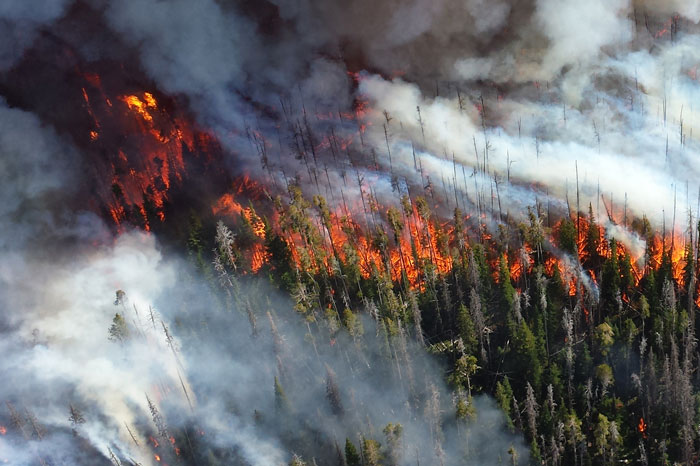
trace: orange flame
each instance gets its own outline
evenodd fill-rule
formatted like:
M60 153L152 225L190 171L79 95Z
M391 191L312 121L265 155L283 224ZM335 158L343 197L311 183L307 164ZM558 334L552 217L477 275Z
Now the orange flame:
M263 245L259 243L257 243L253 246L253 250L251 260L251 269L253 273L257 273L265 262L269 259L269 257Z
M265 225L261 218L256 214L252 208L248 207L243 210L243 214L251 226L254 234L258 237L264 239L265 237Z
M7 431L7 428L5 426L1 425L0 426L0 435L6 435Z
M161 461L161 457L157 454L154 454L154 457L157 462L160 462Z
M123 95L117 98L124 106L115 105L105 96L99 75L86 73L85 79L92 87L82 88L84 107L94 122L94 128L88 132L90 143L105 145L119 136L124 145L116 150L112 147L104 147L106 153L115 152L107 160L105 169L112 172L111 187L102 194L112 219L117 226L127 219L136 220L148 231L154 218L164 222L165 216L164 208L172 182L181 180L185 170L183 150L194 152L195 144L199 147L209 147L208 142L194 138L202 136L193 131L184 119L170 114L160 106L151 92ZM101 105L99 99L91 101L90 96L98 90L104 99ZM100 118L109 120L109 124L101 125Z
M575 296L577 292L577 281L573 271L568 268L560 259L554 256L551 256L545 260L545 274L550 277L554 275L555 266L557 270L558 270L563 282L568 288L568 292L569 296Z
M215 215L223 215L240 214L243 210L242 206L234 200L234 194L226 193L218 199L218 200L212 208L212 213Z
M121 98L127 105L130 109L140 114L147 122L153 122L153 116L149 113L148 108L157 108L156 102L151 93L145 92L142 99L135 95L128 95Z
M640 432L645 440L647 437L647 425L644 420L643 417L640 417L639 422L637 428L638 432Z

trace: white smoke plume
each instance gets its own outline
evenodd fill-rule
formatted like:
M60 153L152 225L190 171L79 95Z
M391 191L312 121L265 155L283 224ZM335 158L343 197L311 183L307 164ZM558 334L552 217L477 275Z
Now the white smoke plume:
M10 103L0 108L0 255L2 353L0 397L16 406L28 426L25 406L50 433L43 440L28 432L27 448L17 447L19 431L0 438L2 453L19 465L34 462L37 456L72 464L107 464L110 455L144 464L156 463L144 432L154 430L145 395L153 398L178 429L190 436L198 425L205 444L231 450L245 464L277 464L290 458L284 433L273 428L273 381L279 365L275 359L270 325L260 309L261 342L253 346L245 318L208 315L206 306L214 300L202 285L186 300L178 301L178 281L189 278L179 260L161 251L156 238L132 232L115 238L85 203L85 158L69 139L35 114L21 110L23 89L13 88L3 77L39 44L66 41L79 61L135 59L156 88L187 107L226 144L231 170L275 179L278 184L298 175L307 189L329 192L342 185L351 201L365 188L393 202L396 188L433 186L443 207L483 208L496 218L495 195L505 214L518 217L538 201L561 211L574 207L578 188L581 212L590 206L598 220L608 218L607 231L634 252L643 249L643 241L619 226L622 211L680 231L689 211L698 212L694 194L698 189L698 84L700 8L697 1L456 1L398 0L383 2L284 1L252 2L240 1L160 2L153 0L28 2L16 0L0 5L0 28L8 39L0 48L0 67ZM405 422L406 436L430 454L432 447L421 442L424 424L411 422L394 391L383 393L376 374L366 380L353 379L355 367L326 347L312 368L301 367L296 383L316 387L307 391L289 389L298 411L308 410L323 392L323 362L333 366L362 411L377 415L370 423ZM318 139L317 174L327 165L327 189L320 185L291 147L306 117ZM122 311L143 336L122 345L106 338L115 313L114 292L125 289L130 307ZM306 349L305 331L282 298L268 306L283 321L289 347ZM75 430L93 447L95 458L76 457L67 408L71 402L84 409L86 421ZM331 417L320 436L327 442L357 435ZM269 159L267 174L250 142L250 129L260 130ZM84 32L71 19L82 14L106 26L100 38ZM319 142L333 129L348 144L344 154L333 154ZM488 431L497 440L501 419L489 400L480 400L479 411L496 426ZM157 325L161 319L181 348L174 352ZM218 337L199 348L201 323ZM417 367L438 381L439 375L416 353ZM356 174L365 179L360 188L346 181ZM149 304L158 310L149 331ZM519 442L505 433L497 445ZM132 426L141 444L132 440L124 424Z
M371 319L363 319L367 337L357 344L344 332L329 341L327 335L304 325L289 301L255 280L247 282L244 294L258 323L252 328L244 308L222 306L221 299L184 260L164 251L154 235L128 230L114 237L100 219L79 209L80 152L33 114L4 106L0 115L6 122L0 131L0 149L5 155L0 180L6 201L0 227L0 303L2 307L0 357L2 411L0 415L0 460L12 465L53 464L157 464L179 460L191 465L217 456L227 464L275 466L287 463L294 452L317 456L321 463L335 457L334 444L344 446L345 437L359 445L360 434L382 439L382 427L390 422L403 424L401 464L428 461L435 453L429 425L442 425L442 450L455 459L463 454L461 440L468 437L479 447L468 453L482 464L495 464L513 446L523 460L528 454L521 438L506 431L504 415L485 397L473 400L478 418L457 434L452 404L438 364L410 342L393 342L402 357L386 357L389 341ZM327 399L328 374L332 369L343 414L334 413ZM283 412L275 400L274 380L277 376L285 391L288 406ZM423 417L430 400L430 421ZM314 437L299 436L311 428Z

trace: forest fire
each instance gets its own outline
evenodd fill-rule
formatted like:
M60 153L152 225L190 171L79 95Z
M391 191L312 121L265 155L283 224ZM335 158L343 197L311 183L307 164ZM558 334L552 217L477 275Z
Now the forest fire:
M129 109L135 111L141 115L147 122L152 123L153 119L148 109L157 110L157 106L156 101L150 93L146 92L143 95L143 100L135 95L129 95L119 98L126 103Z
M185 170L183 148L194 150L193 133L185 128L184 121L171 120L166 116L158 121L154 120L154 116L159 114L159 109L156 101L152 94L146 92L141 99L135 95L128 95L121 98L128 110L139 116L137 120L139 130L134 141L139 148L140 155L136 158L131 156L132 152L127 149L119 151L118 165L114 165L115 177L112 186L115 203L112 208L112 216L120 222L128 205L136 206L138 211L143 218L145 228L149 229L149 219L148 210L152 211L160 221L164 220L164 204L172 182L181 180ZM115 175L122 172L129 175L123 176Z
M545 260L545 274L550 277L554 275L556 269L568 289L568 294L572 297L577 295L577 281L573 271L566 267L563 261L555 256L551 256Z
M309 264L316 272L322 267L332 273L333 260L347 261L350 253L356 256L362 278L369 279L376 271L388 273L392 281L400 282L404 276L412 288L424 289L425 265L433 266L437 274L443 275L451 271L453 258L450 249L456 241L450 222L441 223L436 219L422 215L415 200L410 200L408 210L404 208L401 217L403 225L396 233L385 223L386 238L377 237L369 230L368 211L364 211L365 227L353 217L362 218L362 212L351 213L346 207L331 214L322 235L323 251L315 250L299 232L281 227L278 213L266 218L272 229L285 240L297 269ZM198 138L184 119L171 116L161 108L153 92L122 94L118 99L126 111L125 119L137 128L135 137L142 156L134 158L130 147L121 148L113 165L112 195L110 214L116 225L128 218L139 218L144 230L150 230L153 220L164 221L168 192L173 182L180 182L186 176L183 149L195 152ZM229 190L218 197L210 206L214 216L242 217L256 239L244 253L251 273L257 273L271 259L265 245L267 225L251 206L244 207L243 203L269 198L267 187L247 175L235 179ZM590 223L587 217L579 216L576 220L578 260L596 285L599 279L594 255L603 260L610 259L613 251L604 227ZM646 266L658 271L666 255L670 263L674 281L682 288L685 278L685 239L680 235L661 237L656 235L649 241ZM100 91L101 99L91 99L89 90L83 89L87 109L96 126L89 135L95 144L106 137L100 119L118 112L119 107L104 96L99 77L94 77L87 82ZM554 253L543 259L545 273L551 277L556 269L572 298L577 292L577 273ZM534 265L532 245L526 243L522 245L528 256L527 262L521 257L507 257L511 281L517 282L525 275L531 273ZM615 246L618 262L628 264L636 286L644 274L639 265L645 263L643 256L632 257L624 244L617 242ZM317 150L346 151L354 142L332 135L326 137ZM361 100L356 103L354 114L339 117L362 121L369 111L368 102ZM368 202L371 217L388 210L369 195ZM493 246L492 233L480 229L482 243ZM588 243L592 237L596 242L592 248ZM630 298L624 293L622 298L627 302Z
M229 216L234 214L238 214L242 213L243 209L241 205L234 200L234 195L230 193L226 193L220 197L212 207L212 214L219 216Z
M250 225L253 232L258 238L265 239L265 225L263 221L255 212L252 207L248 207L243 210L243 215L246 219Z
M638 432L642 434L643 438L646 439L647 437L647 425L644 420L643 417L640 417L637 427Z
M108 157L96 159L96 171L109 182L100 195L114 224L118 227L125 221L149 231L155 222L164 222L172 187L181 185L186 173L187 160L191 157L206 159L219 150L217 141L208 134L197 130L189 117L168 102L163 106L154 93L150 91L118 93L118 89L106 90L99 75L95 73L84 73L85 84L81 90L84 103L83 107L92 122L88 135L90 150L104 152ZM113 100L107 96L113 93L117 96Z
M253 273L257 273L267 261L269 257L268 253L265 250L263 245L256 243L253 247L251 258L251 270Z
M309 265L318 273L321 266L333 274L332 260L336 258L342 262L349 260L348 252L356 256L361 276L368 280L375 272L388 273L392 281L399 282L405 277L412 288L425 286L423 269L426 264L433 266L437 274L443 275L451 272L453 258L449 250L457 241L452 222L440 222L419 213L419 201L409 201L400 218L402 226L395 225L397 230L392 230L391 222L374 217L388 210L370 198L370 217L375 218L371 223L384 222L383 235L372 234L355 219L362 217L362 213L353 213L346 207L335 212L329 212L326 221L319 217L315 228L319 229L322 248L310 247L306 237L293 228L282 227L284 209L268 218L271 228L285 239L297 268L303 268ZM608 240L605 228L579 217L578 261L594 284L599 285L599 269L591 265L611 259L614 249L622 280L628 274L634 286L638 285L645 272L640 263L657 270L661 267L664 257L668 257L673 278L677 285L683 287L685 278L685 239L679 235L665 237L653 235L647 246L648 260L644 261L643 253L637 251L633 257L623 242ZM266 240L266 224L252 207L243 207L235 198L248 199L249 190L259 190L258 185L246 177L234 187L235 195L230 192L223 195L212 205L212 212L218 216L240 216L249 226L254 236L260 240ZM544 258L544 273L551 278L556 270L571 297L576 296L578 287L577 273L574 266L556 254L551 254ZM511 279L515 284L524 275L532 272L535 261L532 245L525 243L521 252L509 254L506 258ZM258 272L270 258L263 243L259 241L253 244L247 255L252 273ZM498 281L498 256L491 252L491 266L494 280ZM492 235L482 236L485 245L493 244ZM623 292L622 299L629 304L629 296ZM368 212L364 212L364 218L367 225ZM552 231L559 231L559 223ZM548 241L556 242L551 236Z
M191 2L42 0L52 8L25 8L23 0L9 0L0 10L0 24L9 34L0 61L0 167L1 248L9 260L0 266L0 332L5 342L0 374L13 381L1 387L0 463L21 464L315 464L696 464L700 447L699 415L693 404L700 394L700 359L696 356L700 301L698 166L700 116L697 111L700 17L690 1L649 2L473 1L358 2L356 9L339 2L218 1Z

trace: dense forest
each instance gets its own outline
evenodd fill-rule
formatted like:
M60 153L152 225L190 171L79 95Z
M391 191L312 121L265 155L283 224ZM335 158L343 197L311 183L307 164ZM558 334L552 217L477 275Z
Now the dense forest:
M605 464L626 460L655 464L695 461L697 404L695 338L697 246L691 217L687 235L655 233L645 218L630 222L630 230L646 241L641 257L632 258L624 245L606 233L591 212L552 222L539 206L532 206L524 223L503 224L494 237L456 208L450 222L437 217L425 197L401 197L400 208L368 207L364 226L342 212L333 214L322 196L306 199L298 187L290 184L288 201L278 198L270 218L258 215L252 204L236 216L233 232L221 220L216 227L213 265L209 262L211 238L203 237L201 224L193 217L188 245L191 260L214 288L223 288L228 303L247 312L253 334L256 330L257 310L240 291L240 281L260 277L291 297L295 310L306 320L308 352L345 334L357 342L365 338L360 316L369 316L381 337L388 373L400 378L402 370L411 370L403 356L407 339L448 363L447 378L455 398L451 415L434 422L468 423L475 416L473 397L484 392L494 396L506 417L509 430L525 435L533 462L549 464ZM337 383L328 378L327 399L333 410L341 409ZM385 432L389 448L381 454L391 465L393 437ZM344 462L352 465L353 443L348 439ZM440 436L432 435L436 458L441 458ZM279 401L283 389L275 380L275 394ZM508 461L518 464L514 449ZM366 458L362 464L381 464Z
M5 0L0 13L0 145L0 465L203 466L596 465L600 464L687 465L700 463L700 358L696 341L700 256L700 115L693 106L700 95L700 15L697 2L633 0L382 0L252 0L31 0Z

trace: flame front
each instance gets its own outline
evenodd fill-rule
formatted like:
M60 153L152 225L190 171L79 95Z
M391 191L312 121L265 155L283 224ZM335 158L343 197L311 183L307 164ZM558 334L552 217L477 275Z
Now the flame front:
M213 214L243 218L249 226L256 241L243 253L248 259L251 272L257 273L270 257L265 245L267 227L281 236L289 248L294 264L298 269L317 272L324 268L330 274L334 273L334 260L344 263L356 259L362 278L368 279L377 274L387 274L393 282L400 282L405 278L411 287L424 290L427 269L438 275L448 274L453 270L455 246L462 240L458 238L453 222L441 222L436 219L420 215L415 201L409 201L410 207L404 210L400 220L404 227L396 235L388 226L388 220L379 213L388 211L373 198L369 203L369 213L375 220L367 221L368 212L362 213L359 209L346 206L328 214L325 220L317 216L311 225L318 231L320 244L310 246L307 232L294 230L283 217L290 214L283 208L269 217L269 228L252 207L243 207L237 199L248 199L247 189L260 189L246 178L246 186L239 184L233 193L226 193L218 199L212 208ZM545 275L551 277L558 274L572 299L578 295L582 271L598 287L601 263L612 258L613 248L604 228L583 218L579 218L578 255L571 260L553 252L546 254L541 258ZM686 285L686 239L681 235L652 235L648 241L646 256L639 252L633 253L619 240L615 245L617 264L625 263L628 268L626 273L619 265L620 278L633 280L630 285L637 286L648 270L659 271L665 259L669 264L672 279L680 288ZM534 245L525 243L520 251L508 250L504 257L508 266L511 280L519 290L521 278L532 273L536 263ZM483 243L492 250L488 253L494 282L499 280L498 265L501 256L495 251L496 243L491 235L479 230L470 234L479 235ZM376 222L386 235L385 240L370 233L368 225ZM560 226L556 224L547 240L553 244L557 243L554 237ZM597 239L594 249L587 244L586 232ZM627 291L623 289L620 297L624 303L631 303ZM593 266L591 254L597 255L600 261L597 266ZM584 308L584 315L588 318L588 310Z

